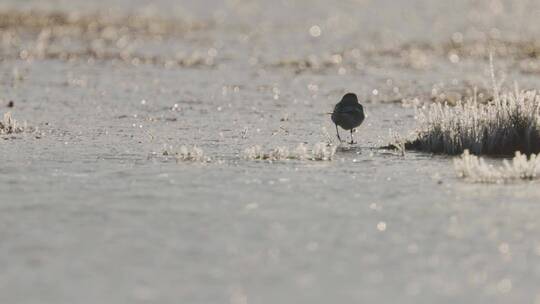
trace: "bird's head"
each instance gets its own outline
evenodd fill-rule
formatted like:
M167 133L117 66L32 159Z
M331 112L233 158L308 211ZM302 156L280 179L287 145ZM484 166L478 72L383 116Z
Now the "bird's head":
M357 105L358 103L358 99L356 95L357 94L352 93L348 93L344 95L341 101L342 104L345 105Z

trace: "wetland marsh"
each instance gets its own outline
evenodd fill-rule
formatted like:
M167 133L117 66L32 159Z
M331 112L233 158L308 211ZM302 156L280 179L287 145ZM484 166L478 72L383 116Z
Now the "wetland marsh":
M451 105L476 93L480 103L493 100L488 54L494 54L496 77L503 87L540 88L539 1L387 1L194 1L31 1L4 0L0 5L0 114L9 113L23 130L1 135L0 146L0 302L5 303L405 303L540 303L540 198L539 181L531 180L500 184L478 184L459 179L452 156L381 149L398 138L411 138L418 127L415 108L445 102ZM356 92L368 116L355 135L357 146L338 145L329 113L346 92ZM500 159L487 159L498 166Z

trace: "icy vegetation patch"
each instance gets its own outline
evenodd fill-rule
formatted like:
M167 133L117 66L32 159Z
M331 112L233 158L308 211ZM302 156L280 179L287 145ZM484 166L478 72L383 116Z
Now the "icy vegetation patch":
M152 45L156 39L162 40L164 36L181 37L187 33L209 28L212 24L187 20L167 19L155 17L146 17L134 15L116 15L111 13L71 14L60 12L0 10L0 53L4 59L37 60L88 60L119 61L135 66L146 64L168 67L214 67L217 54L217 50L213 49L194 50L168 54L151 52L139 45Z
M183 21L166 19L155 17L147 17L135 15L117 15L110 12L100 12L87 14L73 13L67 13L60 11L46 11L34 10L30 11L10 10L0 10L0 29L23 29L39 31L50 30L57 32L65 32L81 34L99 34L105 38L113 36L117 33L124 34L131 34L136 33L150 35L183 34L188 31L199 30L209 28L209 24L188 20Z
M210 162L210 158L206 157L203 150L197 146L189 147L185 146L181 146L177 151L171 151L165 150L162 154L166 156L170 155L175 157L177 162Z
M463 102L458 102L454 107L446 104L433 104L418 112L417 118L421 126L415 139L406 143L406 149L418 150L436 153L459 154L468 149L475 154L504 155L512 155L517 151L527 154L540 152L540 95L535 91L522 91L516 90L516 92L505 92L500 94L496 91L494 100L486 104L479 103L476 98Z
M309 148L305 145L301 143L295 149L291 150L286 147L279 147L266 151L260 146L256 145L248 148L244 151L244 158L250 160L267 160L271 161L288 160L300 160L323 161L328 161L332 160L336 152L337 146L331 146L326 143L316 143L312 148Z
M4 135L24 132L29 129L25 122L24 126L20 124L14 119L13 119L10 112L8 112L4 114L3 119L0 123L0 135Z
M467 150L458 158L454 159L454 165L458 176L468 181L480 183L502 183L517 180L531 180L537 178L537 167L540 159L535 154L531 154L528 159L526 155L516 152L514 157L511 162L503 159L503 166L497 167L487 164L483 158L470 154L468 150Z

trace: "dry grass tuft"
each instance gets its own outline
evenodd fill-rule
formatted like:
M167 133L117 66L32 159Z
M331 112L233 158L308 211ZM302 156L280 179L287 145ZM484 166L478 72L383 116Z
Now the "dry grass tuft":
M464 102L458 102L456 106L452 107L446 104L432 104L427 109L418 111L417 119L421 122L421 127L417 134L417 138L406 143L407 149L455 155L461 153L465 150L470 150L473 154L502 155L512 155L517 151L527 154L540 152L540 96L537 91L520 91L516 89L515 93L507 92L500 94L496 91L494 100L486 104L479 103L475 98Z
M336 152L337 147L328 145L327 143L317 143L310 149L305 145L301 143L292 151L285 147L278 147L266 152L258 145L247 148L244 152L244 158L250 160L267 160L271 161L294 160L328 161L332 160Z
M518 180L531 180L537 178L537 169L540 159L535 154L531 154L528 159L526 155L516 152L514 157L511 162L504 160L502 167L495 167L486 163L484 159L471 154L466 150L459 158L454 159L454 165L458 176L470 182L483 183L501 183Z
M521 91L516 87L514 92L508 91L501 93L500 84L496 81L492 55L490 53L490 64L491 80L493 88L493 99L486 104L478 102L476 94L473 98L464 102L460 101L452 107L447 104L432 104L426 109L419 111L417 118L421 123L421 127L417 134L417 138L412 141L408 141L405 146L408 149L418 150L436 153L459 154L469 149L473 154L500 155L512 155L517 151L527 154L540 153L540 94L536 91Z
M30 129L25 125L27 124L21 125L16 121L16 120L12 118L12 116L10 112L6 112L3 117L3 121L0 121L0 135L4 135L24 132Z
M211 160L210 158L205 156L204 151L200 148L196 146L189 147L185 146L181 146L178 151L173 152L165 150L162 154L166 156L170 155L174 156L177 162L210 162Z

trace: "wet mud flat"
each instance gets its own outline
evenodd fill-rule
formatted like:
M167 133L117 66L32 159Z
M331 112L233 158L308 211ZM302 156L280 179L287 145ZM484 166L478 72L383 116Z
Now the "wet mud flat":
M540 270L535 266L540 259L538 181L489 185L469 184L457 178L451 157L414 152L402 154L378 148L394 140L394 133L406 136L416 128L411 100L429 102L460 98L477 86L490 98L486 74L486 54L481 43L459 47L458 26L446 35L451 43L434 41L363 48L365 38L348 23L341 24L354 39L326 38L332 23L318 23L318 11L304 21L290 21L281 29L272 22L256 31L217 19L193 16L190 21L126 14L112 17L104 13L56 12L54 16L40 8L41 18L27 19L28 9L13 8L5 13L16 20L0 22L2 42L0 66L0 113L11 112L12 117L32 129L7 135L0 140L0 221L3 244L0 248L0 301L8 303L276 303L316 303L366 301L418 303L453 302L497 303L518 302L535 303ZM337 144L329 115L334 103L347 91L357 92L369 115L356 134L357 146L339 146L330 159L254 159L245 153L257 145L267 152L282 147L292 151L301 143L310 149L319 143ZM537 87L536 74L515 67L536 62L534 47L526 53L514 42L502 42L496 53L498 69L527 88ZM299 48L275 48L277 42L299 43ZM249 21L258 17L254 8L243 16ZM192 152L195 145L201 151L184 157L183 147ZM500 30L505 41L513 37Z

